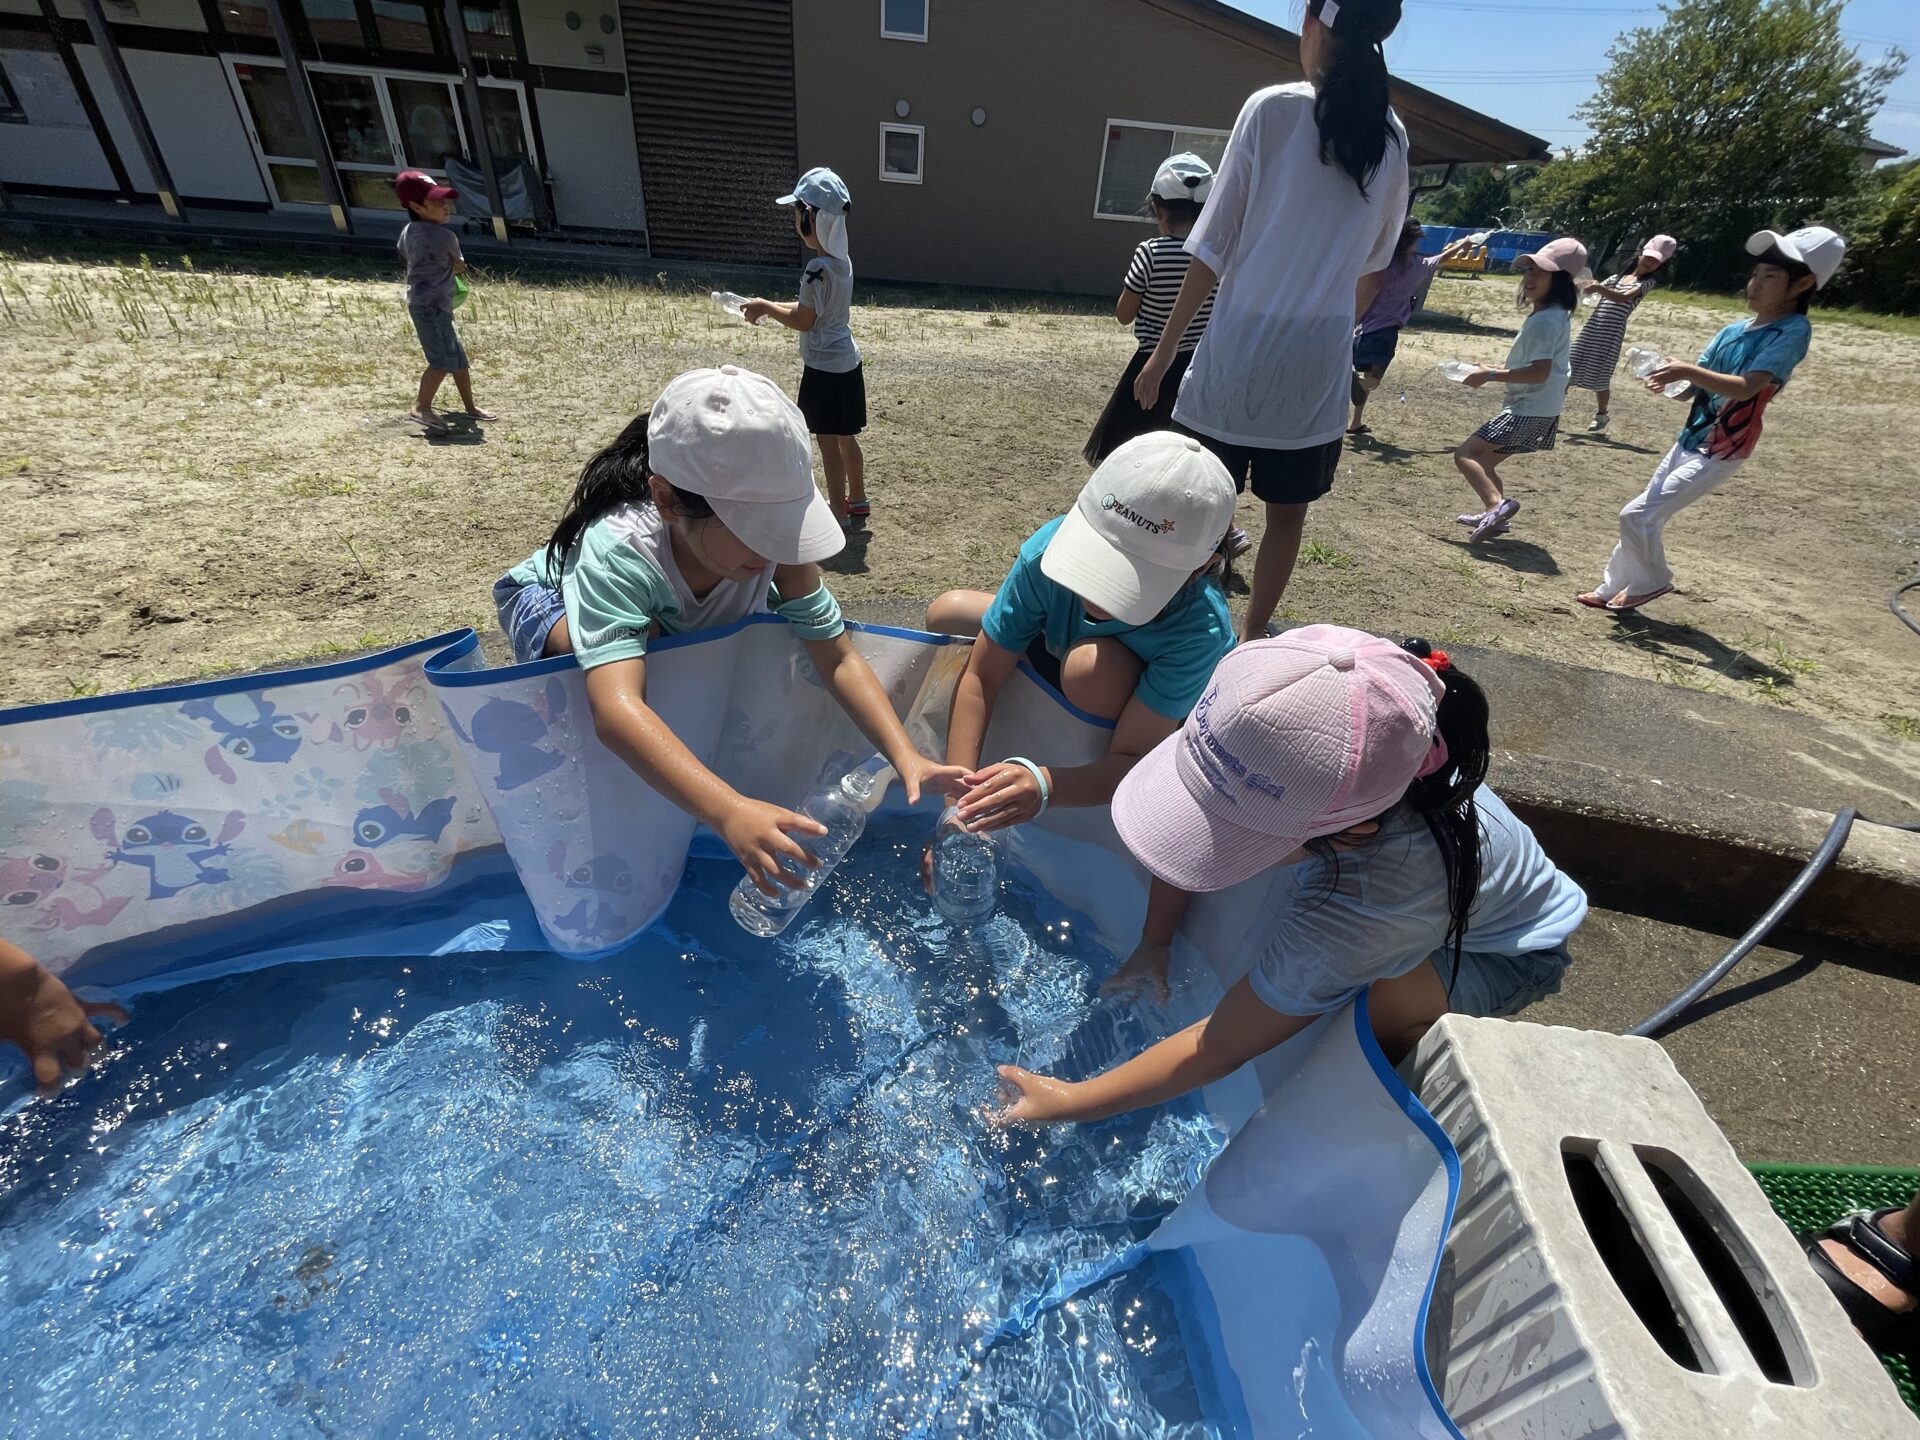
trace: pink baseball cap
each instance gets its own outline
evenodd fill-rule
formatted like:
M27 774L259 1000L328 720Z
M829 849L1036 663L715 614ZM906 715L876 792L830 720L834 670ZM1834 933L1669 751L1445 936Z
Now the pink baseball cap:
M1561 271L1578 276L1587 270L1588 254L1586 247L1577 240L1570 237L1561 237L1551 241L1532 254L1519 257L1514 263L1518 266L1536 266L1547 271Z
M1391 641L1346 627L1319 625L1240 645L1224 658L1184 726L1141 759L1116 790L1111 815L1122 841L1154 875L1185 890L1214 891L1240 883L1289 856L1310 839L1331 835L1389 811L1416 777L1436 771L1447 759L1435 725L1444 683L1427 664Z
M1651 256L1664 263L1672 259L1677 250L1677 241L1671 235L1659 234L1648 240L1641 250L1640 254Z

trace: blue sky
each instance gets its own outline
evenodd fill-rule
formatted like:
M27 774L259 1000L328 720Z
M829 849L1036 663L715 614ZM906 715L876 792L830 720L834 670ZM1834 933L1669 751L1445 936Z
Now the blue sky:
M1628 0L1613 6L1595 0L1405 0L1404 19L1386 49L1392 73L1540 136L1556 147L1577 143L1585 132L1571 112L1589 95L1612 41L1625 30L1660 21L1654 0ZM1920 154L1920 7L1911 0L1851 0L1844 13L1842 31L1865 55L1877 57L1891 43L1899 43L1916 61L1896 84L1871 130L1876 137ZM1294 30L1303 8L1301 0L1231 0L1242 9ZM1521 55L1539 55L1536 66L1516 63ZM1539 27L1537 37L1527 34L1530 25Z

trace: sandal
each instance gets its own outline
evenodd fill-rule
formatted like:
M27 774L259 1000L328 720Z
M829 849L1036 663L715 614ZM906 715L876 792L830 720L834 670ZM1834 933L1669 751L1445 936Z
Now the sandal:
M1363 423L1349 428L1345 433L1350 437L1358 437L1372 434L1371 428Z
M1574 598L1577 603L1594 609L1605 610L1611 608L1607 597L1597 592L1578 593Z
M845 522L848 528L859 528L870 522L871 512L870 502L863 500L848 504Z
M408 421L419 426L427 435L447 435L451 428L444 419L431 409L423 413L418 411L410 411L406 417Z
M1824 1249L1822 1241L1836 1241L1873 1267L1891 1286L1911 1296L1920 1295L1920 1276L1913 1256L1889 1238L1881 1227L1885 1217L1902 1209L1896 1205L1876 1212L1862 1212L1846 1217L1801 1243L1814 1270L1825 1282L1868 1344L1881 1353L1908 1353L1920 1347L1920 1309L1893 1310L1840 1269Z
M1673 586L1667 585L1639 595L1628 595L1617 597L1604 607L1614 613L1622 613L1635 610L1648 603L1672 592Z

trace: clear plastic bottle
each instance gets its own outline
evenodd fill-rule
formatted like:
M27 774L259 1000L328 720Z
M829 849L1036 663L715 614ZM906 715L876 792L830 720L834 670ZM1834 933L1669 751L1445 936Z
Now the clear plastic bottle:
M877 795L891 778L891 770L877 757L817 791L799 809L828 828L824 836L797 836L793 837L820 862L817 868L807 872L788 871L804 877L799 885L781 888L776 897L763 894L748 876L743 876L730 897L729 909L737 923L751 934L768 938L784 931L861 836L869 809L877 803Z
M1646 379L1667 360L1659 351L1638 347L1630 347L1625 354L1628 371L1637 378ZM1692 389L1691 383L1684 380L1677 380L1663 387L1663 393L1670 398L1680 398Z
M748 299L732 291L710 291L710 299L731 316L744 319L744 307Z
M1491 238L1494 232L1490 230L1482 230L1465 237L1469 245L1475 247L1485 246Z
M1444 362L1438 366L1440 373L1447 379L1456 383L1461 382L1480 368L1470 362L1455 359Z
M933 842L933 902L937 911L955 927L976 925L987 919L995 911L1000 873L1000 847L992 835L968 832L958 819L957 807L949 804L936 824Z

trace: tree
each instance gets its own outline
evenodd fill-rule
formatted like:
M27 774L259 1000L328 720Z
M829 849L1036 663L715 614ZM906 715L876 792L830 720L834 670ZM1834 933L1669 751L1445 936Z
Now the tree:
M1422 203L1420 217L1423 221L1441 226L1477 226L1496 222L1515 208L1518 190L1524 181L1506 167L1489 166L1475 168Z
M1821 220L1850 201L1866 180L1858 154L1868 123L1907 59L1898 49L1871 63L1860 58L1839 32L1844 0L1671 0L1661 25L1628 31L1615 43L1595 93L1577 112L1593 132L1583 152L1545 168L1529 195L1531 207L1552 216L1556 228L1584 236L1599 266L1622 246L1664 230L1683 241L1678 272L1697 283L1723 285L1746 268L1742 242L1757 228L1785 229Z
M1920 313L1920 162L1875 171L1873 192L1851 234L1852 243L1847 265L1842 269L1836 289L1837 299L1875 309L1903 313Z

